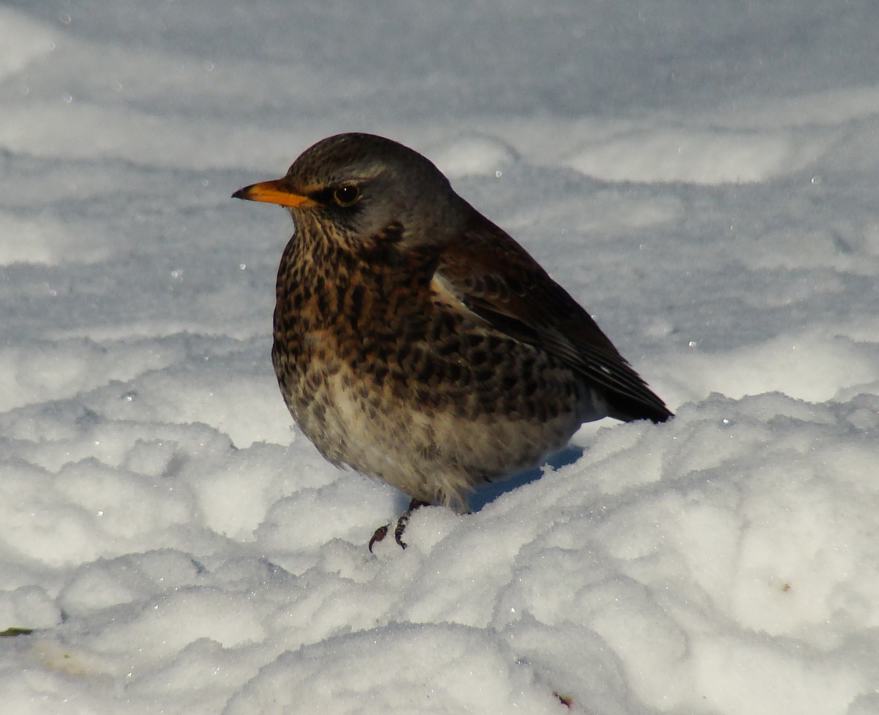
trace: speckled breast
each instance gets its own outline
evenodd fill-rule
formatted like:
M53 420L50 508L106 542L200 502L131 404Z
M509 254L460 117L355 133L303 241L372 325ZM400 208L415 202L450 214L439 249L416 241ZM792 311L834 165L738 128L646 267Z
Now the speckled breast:
M479 483L532 465L547 453L565 445L591 397L575 374L536 348L496 332L462 307L458 308L431 288L432 265L365 266L344 256L334 262L334 271L293 269L279 275L273 360L281 391L300 428L329 460L383 479L416 498L463 508L468 492Z

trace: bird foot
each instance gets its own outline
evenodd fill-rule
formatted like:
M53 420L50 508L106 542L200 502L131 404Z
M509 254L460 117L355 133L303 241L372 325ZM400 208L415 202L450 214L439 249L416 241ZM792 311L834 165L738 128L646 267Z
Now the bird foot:
M407 549L407 544L401 539L408 524L409 519L412 512L420 507L429 505L429 503L415 499L412 499L406 511L398 518L394 532L394 536L396 543L403 549ZM386 537L391 524L389 523L376 529L368 544L368 549L372 554L374 545L382 540Z
M385 537L390 526L390 523L377 528L374 532L368 543L368 548L371 554L373 552L373 547L375 543L382 541Z

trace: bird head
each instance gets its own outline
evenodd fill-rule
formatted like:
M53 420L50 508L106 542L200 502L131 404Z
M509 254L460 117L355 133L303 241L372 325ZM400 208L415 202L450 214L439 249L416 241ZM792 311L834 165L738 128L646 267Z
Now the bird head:
M396 242L401 250L435 244L440 246L459 231L466 217L466 203L456 195L445 176L424 156L398 143L376 135L347 132L324 139L310 147L295 160L284 177L247 186L234 193L232 197L281 205L290 211L298 233L308 237L320 236L353 250L386 238Z

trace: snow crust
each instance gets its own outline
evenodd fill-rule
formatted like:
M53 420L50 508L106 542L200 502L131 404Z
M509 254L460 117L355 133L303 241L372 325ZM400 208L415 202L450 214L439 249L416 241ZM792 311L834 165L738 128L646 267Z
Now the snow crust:
M605 715L875 715L879 708L879 95L876 46L879 6L869 0L830 6L817 0L670 2L424 3L286 2L40 0L0 7L0 558L0 627L34 631L0 638L0 711L16 715L67 713L601 713ZM269 358L275 268L291 228L285 212L229 200L240 186L280 175L300 151L321 137L343 130L375 131L429 154L468 200L514 235L585 306L678 416L669 423L587 425L551 464L474 497L472 515L425 507L409 523L406 552L384 541L369 555L368 536L402 510L407 499L389 487L326 463L291 422L278 393Z

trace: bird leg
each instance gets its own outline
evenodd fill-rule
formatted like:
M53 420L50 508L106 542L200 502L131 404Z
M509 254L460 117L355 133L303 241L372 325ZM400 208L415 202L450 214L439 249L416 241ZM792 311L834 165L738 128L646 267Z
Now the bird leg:
M407 509L398 519L394 533L396 543L403 549L407 547L406 543L402 541L402 537L408 523L411 513L415 510L423 506L429 506L428 502L423 501L413 498L410 503Z
M413 498L410 503L406 511L398 518L394 532L395 541L403 549L407 548L407 544L401 540L412 512L420 507L429 505L429 503ZM390 527L390 522L376 529L368 544L368 549L372 553L374 544L381 541L385 538Z

